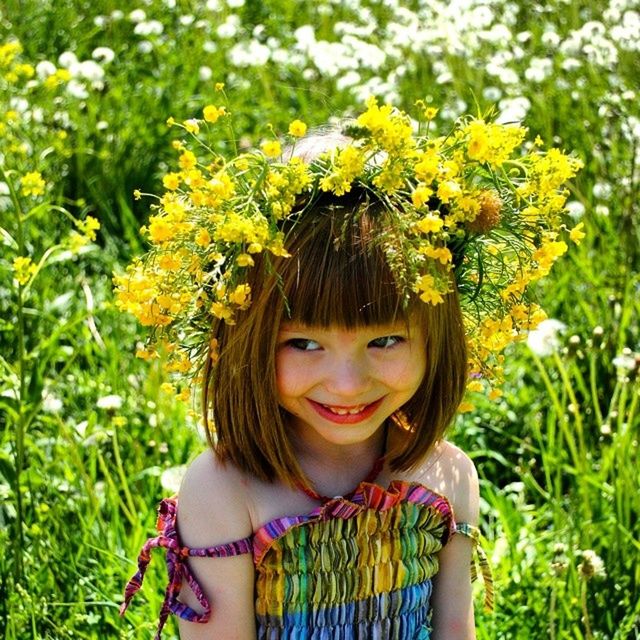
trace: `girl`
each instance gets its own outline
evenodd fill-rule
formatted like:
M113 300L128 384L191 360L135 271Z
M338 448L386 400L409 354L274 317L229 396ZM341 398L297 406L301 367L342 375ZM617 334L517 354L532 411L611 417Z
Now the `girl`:
M281 164L265 158L281 154L278 146L210 167L217 185L232 184L215 204L194 196L196 176L184 169L149 229L155 258L137 264L118 283L120 304L157 327L177 326L191 351L204 341L208 353L200 373L204 413L210 447L190 464L178 497L161 502L158 537L149 541L141 553L138 573L129 581L123 612L142 580L151 547L165 546L170 577L157 638L170 610L179 616L183 640L279 638L468 640L475 637L470 568L478 521L478 481L472 460L443 437L465 393L470 366L478 376L478 339L488 320L515 318L509 332L525 326L518 291L502 294L514 281L511 271L503 282L495 275L511 263L521 270L524 257L505 245L498 264L492 271L489 241L502 207L518 207L494 172L480 173L478 167L495 165L496 159L476 159L473 139L453 136L454 149L414 136L406 115L372 101L346 137L324 136L303 139ZM159 299L164 286L178 301L176 267L156 267L167 254L188 262L201 255L202 274L191 262L191 284L208 303L187 308ZM139 279L155 268L154 299L140 295ZM188 225L164 237L153 231L157 221ZM200 339L188 342L182 327L202 327ZM492 277L492 292L483 291L479 266ZM174 203L181 203L189 214L172 218ZM463 317L458 292L473 311ZM476 335L475 341L465 336L465 326ZM183 250L191 237L191 256ZM503 243L508 225L497 235ZM478 307L491 310L479 317Z

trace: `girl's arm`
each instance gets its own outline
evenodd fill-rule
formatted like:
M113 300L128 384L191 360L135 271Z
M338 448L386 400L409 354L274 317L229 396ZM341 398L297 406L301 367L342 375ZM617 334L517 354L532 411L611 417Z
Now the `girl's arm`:
M472 555L473 545L470 539L460 534L454 534L439 554L440 569L434 579L433 608L433 640L472 640L476 639L475 630L470 566ZM443 443L445 446L443 455L439 462L442 466L444 479L444 492L452 505L456 522L465 522L472 525L478 525L479 491L477 474L472 461L461 451L449 443Z
M207 547L239 540L253 534L241 474L230 464L222 465L208 449L191 464L182 483L178 501L178 526L182 544L193 548ZM211 613L208 623L196 623L179 619L180 640L255 640L256 635L254 605L254 568L252 555L249 553L228 558L202 558L190 557L188 563L211 607ZM178 599L200 613L204 610L185 581Z

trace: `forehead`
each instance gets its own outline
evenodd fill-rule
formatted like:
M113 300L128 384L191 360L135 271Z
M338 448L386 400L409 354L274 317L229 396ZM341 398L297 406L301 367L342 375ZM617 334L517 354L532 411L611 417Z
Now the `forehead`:
M324 325L315 323L311 324L294 320L283 321L278 328L278 334L293 334L334 337L364 336L375 337L398 334L417 336L423 333L422 324L417 317L411 316L406 319L400 318L386 322L366 324L355 326L348 326L337 324Z

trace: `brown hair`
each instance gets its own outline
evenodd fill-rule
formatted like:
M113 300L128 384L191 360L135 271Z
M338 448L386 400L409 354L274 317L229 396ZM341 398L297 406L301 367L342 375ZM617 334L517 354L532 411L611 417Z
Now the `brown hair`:
M340 326L348 329L370 324L384 324L398 320L417 319L426 337L427 362L425 375L417 392L392 419L407 429L406 445L389 460L394 470L406 470L418 463L435 442L442 438L462 398L466 380L466 343L456 287L439 305L426 304L410 293L408 301L402 277L402 231L391 223L391 213L379 202L370 203L365 191L354 192L345 197L328 197L300 215L286 232L290 258L272 258L261 253L247 273L253 300L248 310L238 314L235 326L216 321L211 336L217 340L219 353L216 364L208 357L204 372L203 407L206 425L211 417L215 426L215 437L207 427L208 441L221 459L231 461L240 468L264 480L280 479L291 484L304 482L304 476L296 460L286 428L286 413L278 404L275 363L277 335L281 321L291 320L312 326Z

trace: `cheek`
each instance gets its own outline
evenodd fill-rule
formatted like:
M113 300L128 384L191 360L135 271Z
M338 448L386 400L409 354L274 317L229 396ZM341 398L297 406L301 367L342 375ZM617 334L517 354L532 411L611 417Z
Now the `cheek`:
M417 390L424 377L426 370L426 355L424 349L413 349L406 356L387 364L385 368L385 376L391 386L399 390Z
M297 359L286 353L281 353L276 355L276 382L278 394L281 397L299 395L305 387L305 372L306 368L301 366Z

